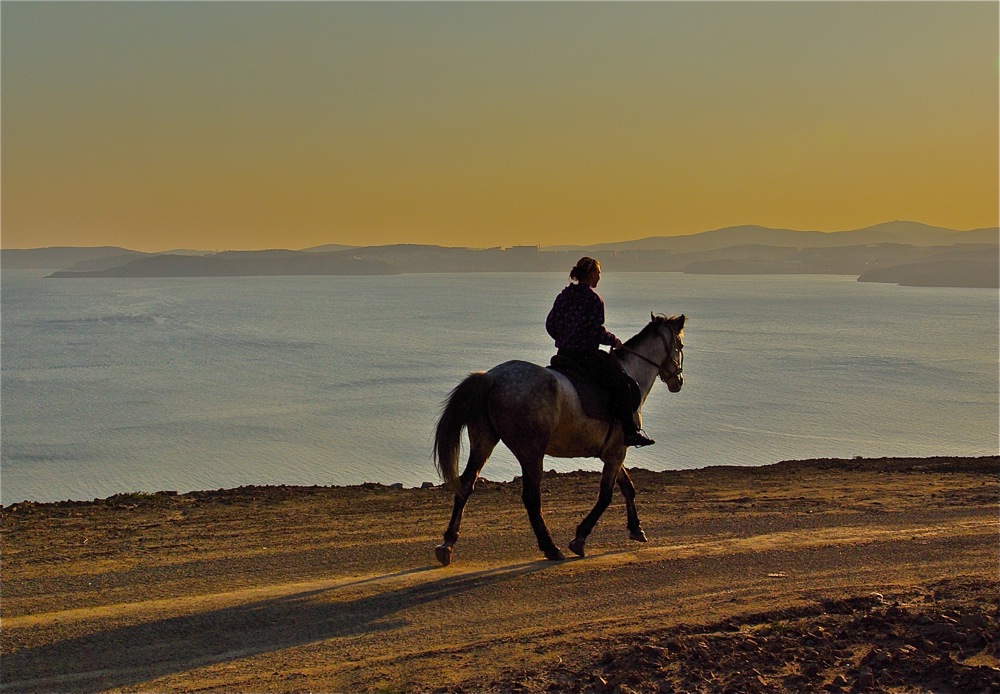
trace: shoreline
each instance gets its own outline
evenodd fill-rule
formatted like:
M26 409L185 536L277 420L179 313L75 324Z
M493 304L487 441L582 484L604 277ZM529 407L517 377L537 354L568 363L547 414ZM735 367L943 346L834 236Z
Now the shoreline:
M998 569L1000 456L792 460L761 467L725 466L662 472L630 468L648 544L629 541L619 493L587 543L587 556L554 563L541 558L520 501L520 483L483 481L469 502L452 566L440 567L432 557L451 512L451 495L441 487L401 488L375 484L340 487L254 487L175 494L123 495L95 501L15 504L0 510L3 534L2 685L5 692L93 691L426 692L697 692L1000 691L1000 599ZM596 499L598 472L548 473L543 477L542 510L557 542L563 546Z
M286 493L290 491L343 490L411 490L444 489L442 482L425 481L419 486L406 486L402 483L366 482L348 485L307 485L285 484L245 485L212 489L199 489L182 492L170 490L120 492L107 497L88 499L70 499L54 501L42 501L24 500L0 505L0 512L22 509L51 507L68 508L111 504L126 505L145 500L174 497L200 499L237 496L243 494L257 495L271 492ZM947 460L951 465L956 463L977 468L996 460L997 456L937 456L884 456L876 458L857 456L850 458L813 458L785 460L764 465L713 465L696 468L656 471L645 468L625 466L630 472L638 471L644 474L665 475L721 471L760 470L793 466L837 467L846 470L857 469L858 465L899 467L936 465ZM599 479L600 471L583 469L571 471L544 470L546 476L566 476L593 475ZM490 480L487 474L479 479L478 485L501 485L520 484L520 475L508 480Z

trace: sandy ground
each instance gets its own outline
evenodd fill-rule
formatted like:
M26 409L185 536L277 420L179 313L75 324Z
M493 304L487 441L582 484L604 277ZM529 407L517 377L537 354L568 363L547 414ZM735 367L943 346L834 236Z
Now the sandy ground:
M129 495L91 503L18 504L2 509L2 691L457 692L756 692L869 691L1000 692L998 598L998 457L787 462L765 467L654 473L632 469L648 544L629 542L619 495L587 543L588 556L555 563L541 559L520 503L520 483L482 483L469 505L452 566L439 567L432 554L450 515L451 499L442 488L396 489L375 485L341 488L266 487L184 494ZM597 497L596 473L546 474L542 506L554 537L564 545Z

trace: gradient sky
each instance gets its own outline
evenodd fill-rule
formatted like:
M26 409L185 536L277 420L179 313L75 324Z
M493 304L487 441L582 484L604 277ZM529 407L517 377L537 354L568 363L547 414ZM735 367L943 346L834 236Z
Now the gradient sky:
M2 2L2 11L2 247L10 248L62 245L119 245L139 250L300 248L329 243L360 245L407 242L465 246L581 244L690 233L738 224L834 231L902 218L961 230L998 224L998 2L720 2L566 3Z

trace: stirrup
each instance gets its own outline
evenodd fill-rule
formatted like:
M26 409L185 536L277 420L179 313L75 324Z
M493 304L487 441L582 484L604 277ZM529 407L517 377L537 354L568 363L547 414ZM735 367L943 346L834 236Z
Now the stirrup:
M627 447L642 447L655 444L655 441L646 436L642 430L638 430L633 432L629 432L624 435L624 445Z

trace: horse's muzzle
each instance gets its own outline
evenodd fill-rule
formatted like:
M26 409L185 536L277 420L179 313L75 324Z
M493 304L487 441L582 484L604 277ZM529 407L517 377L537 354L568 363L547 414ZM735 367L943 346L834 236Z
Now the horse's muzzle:
M681 390L683 383L683 376L679 374L669 377L666 382L669 391L673 393L677 393Z

